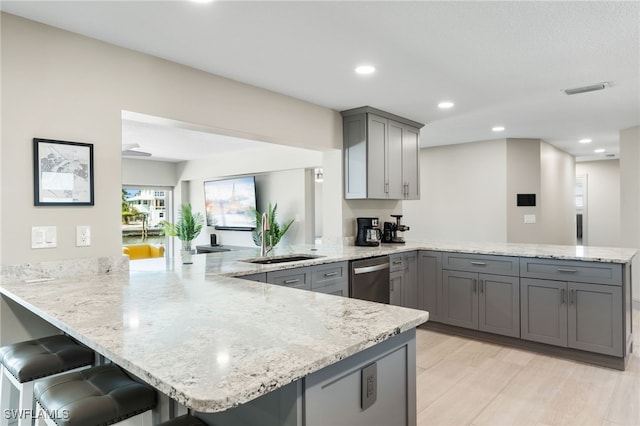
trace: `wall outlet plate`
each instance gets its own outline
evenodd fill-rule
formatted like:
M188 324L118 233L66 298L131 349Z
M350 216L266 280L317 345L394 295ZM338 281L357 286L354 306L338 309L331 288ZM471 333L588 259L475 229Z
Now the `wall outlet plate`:
M35 249L48 248L55 248L57 245L57 230L56 226L34 226L32 228L31 237L32 241L30 246Z
M76 226L76 246L79 247L86 246L90 246L91 242L90 226Z
M534 214L525 214L524 217L524 223L527 224L535 224L536 222L536 215Z

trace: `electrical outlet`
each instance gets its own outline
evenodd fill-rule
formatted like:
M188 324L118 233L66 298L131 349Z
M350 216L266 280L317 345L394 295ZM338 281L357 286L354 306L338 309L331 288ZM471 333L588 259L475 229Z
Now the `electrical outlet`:
M527 224L535 224L536 222L536 215L534 214L525 214L524 217L524 223Z
M362 410L365 410L374 404L377 398L377 363L372 363L361 370L361 406Z
M86 246L90 246L91 242L90 235L90 226L77 226L76 231L76 245L77 247Z
M35 249L46 248L55 248L57 245L57 228L54 226L40 226L36 227L32 227L32 242L31 247Z

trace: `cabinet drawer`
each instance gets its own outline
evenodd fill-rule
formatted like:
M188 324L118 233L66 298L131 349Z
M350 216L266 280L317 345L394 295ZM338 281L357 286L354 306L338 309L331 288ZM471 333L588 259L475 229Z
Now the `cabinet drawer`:
M399 253L401 254L390 255L389 258L390 268L390 272L394 272L405 269L405 264L404 253Z
M334 285L337 283L345 283L348 287L348 262L344 262L330 263L330 264L314 266L312 270L311 289L316 290L325 287Z
M255 273L253 274L252 274L237 276L237 278L259 282L266 282L266 273Z
M596 262L536 259L538 258L520 258L521 277L525 277L547 279L559 281L567 281L584 282L622 286L622 265Z
M443 269L472 272L488 273L493 274L502 275L519 276L519 265L518 258L505 256L482 255L462 253L444 253L443 258Z
M311 290L311 267L306 267L302 268L299 268L279 271L267 272L267 282L271 284L281 285L287 287Z

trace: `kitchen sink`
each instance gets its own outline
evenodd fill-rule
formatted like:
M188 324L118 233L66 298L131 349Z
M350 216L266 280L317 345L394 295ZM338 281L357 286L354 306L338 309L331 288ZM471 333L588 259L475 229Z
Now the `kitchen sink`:
M268 257L264 257L249 259L245 259L240 261L251 263L260 264L272 264L290 262L300 261L307 260L324 257L324 256L304 254L293 254L289 255L278 256Z

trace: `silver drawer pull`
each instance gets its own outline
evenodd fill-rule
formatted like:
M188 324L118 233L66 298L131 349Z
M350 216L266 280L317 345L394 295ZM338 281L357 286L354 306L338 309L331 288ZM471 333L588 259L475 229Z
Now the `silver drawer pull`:
M475 266L486 266L486 262L472 261L471 260L471 264Z
M326 273L325 272L324 277L330 277L338 275L338 272L331 272L330 273Z
M578 271L574 269L558 268L557 268L557 272L566 273L575 273Z
M293 279L289 280L285 280L284 283L285 284L292 284L296 283L300 281L300 279Z
M402 260L394 260L392 263L395 265L402 264Z

